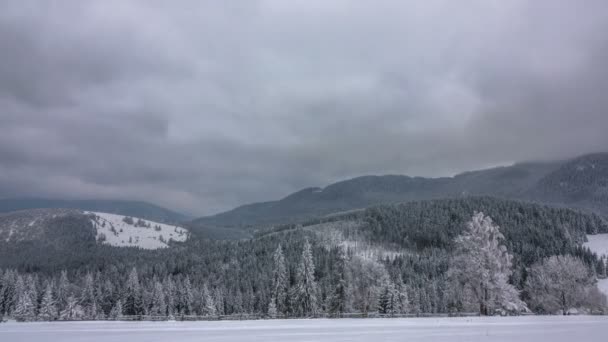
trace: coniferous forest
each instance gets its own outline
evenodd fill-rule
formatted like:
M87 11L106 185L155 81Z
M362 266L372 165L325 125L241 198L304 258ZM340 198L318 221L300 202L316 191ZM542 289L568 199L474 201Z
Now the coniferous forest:
M0 242L0 314L23 320L158 319L217 319L240 318L380 316L450 314L557 314L576 308L592 313L606 313L606 298L596 287L596 279L606 277L606 261L582 246L587 234L608 232L608 223L597 215L521 202L481 197L414 202L376 207L289 225L269 227L257 231L254 238L232 241L204 239L194 229L186 243L171 242L170 248L151 250L110 246L98 243L86 220L75 218L64 219L39 242Z

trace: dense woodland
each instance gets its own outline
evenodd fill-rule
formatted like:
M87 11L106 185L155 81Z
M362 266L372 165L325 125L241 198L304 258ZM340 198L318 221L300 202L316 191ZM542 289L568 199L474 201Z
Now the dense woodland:
M126 316L154 316L163 317L240 315L247 314L259 317L308 317L321 315L336 316L352 313L389 315L476 312L481 314L558 313L574 308L600 313L606 311L606 298L596 290L595 279L606 277L606 261L581 246L586 233L608 232L608 224L600 217L570 210L489 198L470 198L455 200L436 200L378 207L299 225L278 227L261 232L253 239L234 241L207 240L194 235L186 243L176 243L170 248L150 251L133 248L119 248L96 244L94 233L81 227L87 220L65 219L57 223L63 233L49 234L44 242L0 243L0 314L26 320L114 319Z

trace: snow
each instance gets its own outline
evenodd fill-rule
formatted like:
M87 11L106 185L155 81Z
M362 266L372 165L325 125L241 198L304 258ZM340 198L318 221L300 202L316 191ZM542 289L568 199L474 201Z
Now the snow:
M604 255L608 256L608 234L597 234L593 235L587 235L588 242L584 243L583 246L588 247L592 252L596 253L600 257ZM598 279L598 289L608 297L608 279Z
M606 279L598 279L598 283L597 284L598 288L600 291L608 296L608 278L604 278Z
M99 342L97 341L130 342L147 341L151 342L168 341L192 342L197 341L222 341L226 342L255 341L273 342L334 341L429 341L438 342L469 341L473 342L480 341L501 342L505 341L534 342L542 341L561 342L584 341L588 342L605 341L608 328L608 316L527 316L523 317L420 318L394 319L336 319L235 321L179 322L63 322L41 323L16 323L12 322L0 324L0 341L24 342L55 341L71 342L80 341Z
M604 255L608 255L608 234L596 234L594 235L587 235L588 242L584 243L583 246L587 247L593 252L600 256Z
M85 212L85 214L94 215L91 220L97 231L97 239L103 243L119 247L139 247L145 249L150 249L167 248L170 240L182 242L186 240L188 236L188 232L185 228L132 217L133 225L124 221L125 216L113 214L97 212ZM137 222L143 222L146 226L139 226Z

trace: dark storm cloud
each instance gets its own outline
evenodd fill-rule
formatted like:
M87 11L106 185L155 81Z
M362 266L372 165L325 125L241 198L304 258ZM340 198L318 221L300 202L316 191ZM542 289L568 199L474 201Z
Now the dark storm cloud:
M552 159L608 149L608 98L608 4L604 1L465 1L299 1L4 1L0 2L0 197L27 196L142 199L195 214L206 214L248 202L277 198L305 186L317 186L356 175L394 173L431 176L449 175L460 171L528 159Z

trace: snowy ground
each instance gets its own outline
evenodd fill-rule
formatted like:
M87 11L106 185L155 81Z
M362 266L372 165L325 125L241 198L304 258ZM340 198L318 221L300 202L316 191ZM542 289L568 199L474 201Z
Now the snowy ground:
M597 234L593 235L587 235L588 242L582 244L587 247L592 251L599 255L597 256L608 255L608 234Z
M595 252L599 256L608 255L608 234L596 234L594 235L587 235L588 242L584 243L583 245L589 248L593 252ZM598 279L598 289L602 292L608 296L608 278L606 279Z
M155 249L168 247L169 240L180 241L185 241L188 235L188 231L180 227L132 217L133 224L125 222L125 216L106 213L94 212L84 212L87 214L94 215L92 220L93 224L97 230L97 239L106 244L119 247L138 247L146 249Z
M229 342L252 341L277 342L330 341L431 341L435 342L482 341L516 341L520 342L535 341L568 342L579 341L592 342L607 341L608 323L608 316L529 316L525 317L427 318L395 319L337 319L248 321L194 322L83 322L29 323L0 323L0 341L22 342L55 341L69 342L80 341L96 342L101 341L155 342L162 341L178 341L182 342L203 341L220 341Z

